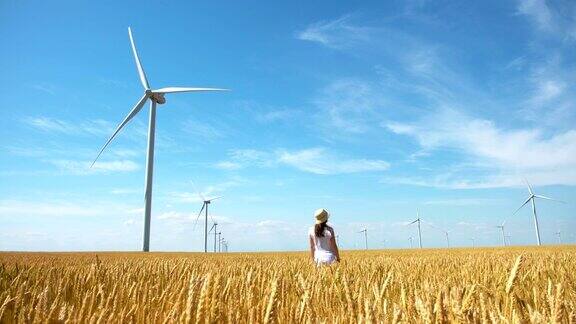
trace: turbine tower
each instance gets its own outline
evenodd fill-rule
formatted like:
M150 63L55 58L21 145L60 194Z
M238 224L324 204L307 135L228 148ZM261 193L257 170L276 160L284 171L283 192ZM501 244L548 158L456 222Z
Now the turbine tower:
M128 32L132 49L140 80L144 88L144 94L116 129L101 149L91 165L92 168L104 150L126 124L134 117L138 114L146 102L150 100L148 136L146 165L145 184L144 232L143 243L143 251L148 253L149 249L152 200L153 169L154 157L155 130L156 118L156 105L166 103L165 94L187 92L212 91L224 91L225 89L214 88L168 87L152 90L150 87L138 55L130 27L129 26Z
M365 239L365 247L366 251L368 249L367 238L367 230L365 227L365 229L357 233L364 233Z
M198 214L197 218L194 225L194 230L200 216L205 209L205 223L204 250L205 254L207 252L208 228L207 226L208 222L208 205L214 200L222 198L222 196L214 197L216 198L206 199L199 193L203 200L203 204L201 209Z
M529 202L531 202L533 214L533 219L535 227L535 230L537 241L538 246L542 245L541 244L537 215L536 211L535 200L536 198L555 201L565 203L562 201L558 200L539 195L534 194L534 193L530 185L526 179L525 180L529 192L529 196L525 202L513 213L513 215L515 214L523 207Z
M417 222L418 224L419 244L419 248L422 249L421 229L421 220L419 216L419 212L417 209L417 219L408 224L409 225L413 224Z
M501 230L503 246L506 246L506 240L504 226L506 222L505 220L501 225L495 227L502 229Z

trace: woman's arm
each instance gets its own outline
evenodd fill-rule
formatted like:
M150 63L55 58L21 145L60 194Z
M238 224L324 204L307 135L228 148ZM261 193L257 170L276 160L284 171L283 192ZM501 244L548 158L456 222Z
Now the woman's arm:
M313 238L310 236L309 235L310 250L311 256L311 258L314 262L314 256L315 246Z

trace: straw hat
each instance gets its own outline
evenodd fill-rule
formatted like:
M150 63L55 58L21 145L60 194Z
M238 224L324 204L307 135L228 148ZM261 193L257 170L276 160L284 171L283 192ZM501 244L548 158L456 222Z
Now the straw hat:
M328 211L322 208L321 209L317 209L314 214L316 224L320 224L326 222L328 219L329 215Z

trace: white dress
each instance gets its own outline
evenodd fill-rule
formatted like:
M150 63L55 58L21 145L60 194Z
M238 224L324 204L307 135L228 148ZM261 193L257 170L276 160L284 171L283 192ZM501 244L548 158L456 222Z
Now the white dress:
M315 232L315 228L313 225L309 230L308 235L313 240L315 248L314 251L314 259L317 265L326 264L330 264L336 261L336 257L330 248L330 241L332 234L326 227L324 231L324 236L320 237L316 237Z

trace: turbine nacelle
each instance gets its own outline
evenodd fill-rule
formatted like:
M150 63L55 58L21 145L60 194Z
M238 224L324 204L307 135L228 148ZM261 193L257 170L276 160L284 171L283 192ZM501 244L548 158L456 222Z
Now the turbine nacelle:
M164 93L152 93L150 97L150 99L157 103L158 104L165 104L166 102L166 100L164 96Z

